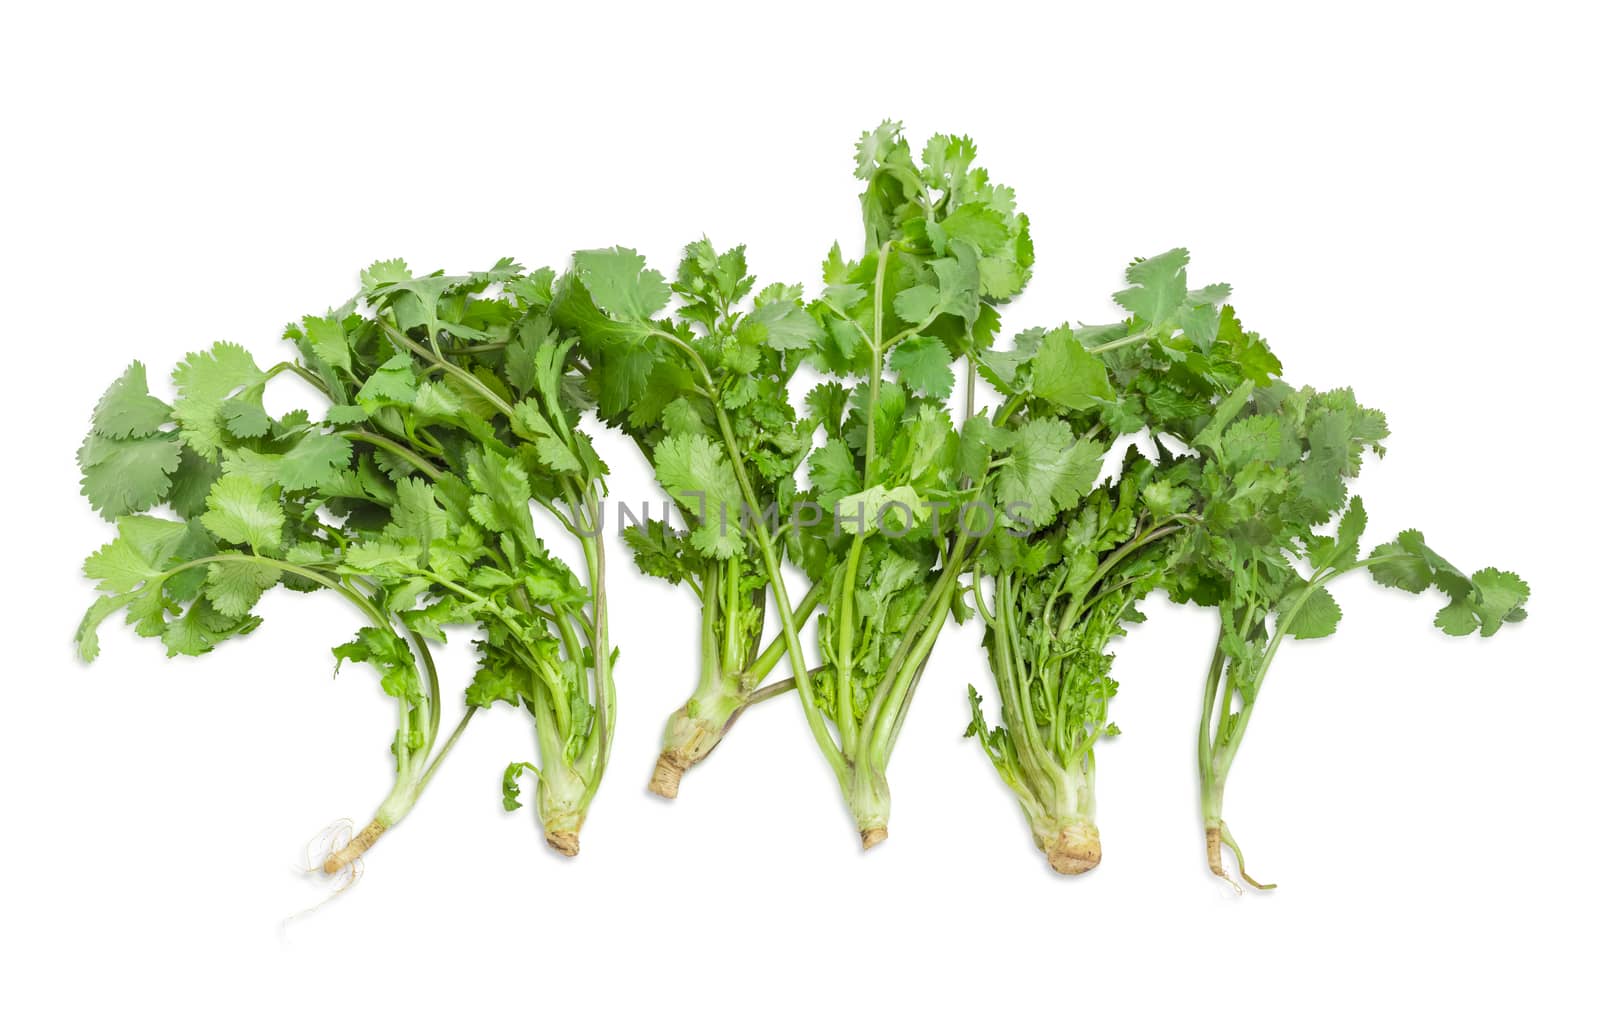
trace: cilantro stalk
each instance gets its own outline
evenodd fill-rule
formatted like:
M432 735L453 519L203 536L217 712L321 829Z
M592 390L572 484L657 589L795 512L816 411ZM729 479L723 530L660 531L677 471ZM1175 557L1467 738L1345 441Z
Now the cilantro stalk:
M745 577L738 558L725 563L713 562L707 569L702 600L700 679L687 701L670 715L664 730L661 751L649 784L651 792L668 799L676 798L684 773L709 755L749 707L795 688L794 677L762 686L789 649L781 634L757 652L761 637L750 633L750 625L760 630L764 593L741 589L739 584ZM820 591L811 589L794 610L797 623L806 624L820 600Z
M439 749L440 687L430 648L403 617L406 606L371 569L350 566L349 553L391 533L403 505L400 492L379 489L372 454L336 425L313 423L303 411L275 418L263 406L264 385L287 369L326 391L328 378L287 362L262 372L244 348L222 343L190 357L175 371L178 399L171 406L149 394L143 366L136 363L101 398L79 460L89 501L118 526L118 536L84 563L102 593L78 628L79 653L87 661L98 655L97 626L122 609L139 635L161 637L170 655L202 655L229 638L247 635L261 622L252 612L265 590L280 584L300 593L325 589L346 601L367 623L352 642L335 649L336 659L370 663L379 671L382 688L395 702L397 725L390 748L395 762L395 783L370 825L323 866L330 875L346 867L407 814L470 718L470 710ZM345 504L354 494L372 502L365 518L350 520ZM143 513L163 503L177 519ZM359 443L398 446L383 437L366 436ZM372 494L359 484L368 475Z
M834 378L807 398L827 440L811 457L812 497L832 514L826 543L801 556L807 576L826 587L826 607L818 622L823 665L818 680L818 707L827 723L811 727L835 771L865 849L886 840L890 804L887 765L933 647L962 594L962 574L989 543L971 515L937 516L986 498L994 475L986 456L960 461L961 439L947 405L955 383L951 362L987 347L998 324L996 305L1021 292L1032 260L1026 217L1016 212L1011 192L971 165L976 152L969 139L935 136L918 163L894 123L864 135L857 150L867 248L859 261L846 262L836 246L824 266L825 289L816 306L829 331L813 349L811 360Z
M687 525L679 531L665 517L629 527L623 532L642 571L688 587L701 605L700 673L690 697L668 720L650 789L663 796L676 796L684 772L711 753L748 706L793 687L809 710L815 705L798 633L822 598L814 590L795 607L782 583L783 541L773 533L788 518L795 493L794 471L806 450L810 427L797 419L786 389L799 364L799 355L823 330L801 302L798 290L776 283L754 294L741 246L719 253L704 239L686 247L674 282L647 268L639 255L624 249L579 252L557 288L551 311L556 325L579 336L602 418L619 427L641 448ZM787 654L794 672L781 691L761 684ZM761 646L768 597L780 623L774 641ZM676 299L675 315L661 317L661 308Z
M1347 499L1346 481L1358 474L1364 451L1382 452L1387 428L1381 412L1359 406L1349 390L1318 392L1277 383L1242 392L1223 405L1195 443L1208 460L1198 483L1204 514L1173 584L1175 597L1217 607L1219 632L1205 681L1197 751L1208 867L1216 876L1232 881L1221 859L1224 846L1233 854L1240 878L1253 887L1270 890L1247 873L1242 852L1222 814L1225 788L1268 673L1286 638L1317 639L1334 633L1342 614L1327 587L1348 573L1366 569L1378 583L1414 593L1436 588L1449 599L1434 621L1447 635L1493 635L1503 624L1524 619L1529 587L1515 574L1487 567L1468 577L1427 546L1421 534L1411 529L1360 558L1359 546L1368 519L1360 497ZM1337 528L1330 536L1317 529L1338 515Z
M548 314L554 274L545 269L530 274L504 260L486 272L465 276L415 276L400 262L380 262L363 274L364 298L373 315L369 320L341 313L341 331L376 368L354 395L369 402L350 416L404 438L405 473L421 469L438 504L430 514L430 546L413 556L385 556L414 581L444 594L436 621L469 621L482 627L479 666L466 697L472 709L502 702L531 715L537 760L511 762L502 781L502 801L508 811L520 807L518 777L528 771L537 779L534 807L548 845L566 856L576 855L582 825L609 762L615 727L616 696L606 600L603 510L605 466L577 424L587 404L575 342L555 329ZM582 554L581 576L552 554L539 534L535 508L573 538Z
M757 517L753 522L756 546L763 562L782 630L783 639L791 660L794 683L808 724L824 743L823 754L838 774L841 769L842 755L827 735L812 687L810 675L799 638L798 622L783 579L781 560L763 518ZM725 410L717 406L715 412L724 443L730 453L732 469L748 511L763 510L744 465L736 436Z
M973 716L966 735L978 737L1003 780L1016 793L1035 840L1054 871L1078 875L1097 866L1101 857L1100 834L1095 821L1095 744L1120 733L1108 710L1119 685L1109 674L1113 658L1106 649L1128 624L1142 619L1135 605L1147 593L1159 584L1169 558L1169 537L1181 529L1176 525L1097 517L1110 507L1103 501L1106 492L1128 501L1149 476L1126 471L1121 486L1115 491L1102 490L1080 515L1053 538L1034 545L1062 552L1061 559L1035 572L1027 568L995 568L992 575L993 607L984 604L981 589L974 590L979 610L989 627L984 640L1001 701L1001 726L990 730L975 689L968 687Z
M437 673L431 653L424 641L408 631L405 635L421 662L426 691L418 695L403 694L398 705L399 724L391 751L395 758L395 784L366 827L354 836L350 842L328 856L321 867L325 874L335 875L360 857L373 846L381 835L400 821L411 811L434 772L464 731L474 712L470 707L465 711L443 746L429 763L439 728L439 689ZM369 640L335 649L336 657L370 661L374 654ZM383 645L392 652L397 639L391 637L383 639Z
M1216 408L1243 401L1249 383L1275 365L1257 338L1242 332L1221 302L1229 294L1225 284L1189 289L1186 251L1174 250L1131 265L1116 300L1129 315L1123 324L1022 332L1009 350L989 350L977 356L982 372L1006 399L994 423L972 423L971 450L998 465L995 501L1018 514L977 568L972 590L987 627L985 645L1000 701L999 722L990 729L977 690L969 687L972 712L967 734L978 739L1001 777L1016 796L1036 843L1057 873L1078 874L1097 867L1103 851L1095 815L1095 748L1120 732L1109 711L1120 686L1111 675L1110 644L1143 618L1136 605L1152 590L1168 587L1174 564L1187 550L1196 520L1196 459L1174 457L1164 439L1188 446L1211 422ZM1099 441L1145 432L1159 457L1153 462L1131 447L1114 480L1094 489L1108 447Z
M578 707L561 719L554 708L562 695L552 687L561 681L547 673L533 693L537 742L540 755L536 809L549 847L566 856L576 856L579 846L579 834L608 762L615 728L616 693L612 676L605 595L605 557L600 535L601 501L594 489L587 489L581 502L574 501L573 519L581 525L579 538L584 555L587 584L593 597L592 618L577 628L573 618L558 618L557 631L570 662L575 654L582 657L582 669L592 681L592 723L585 728L579 715L585 707L578 692L568 694ZM507 790L506 808L515 808L516 789Z
M1249 876L1242 851L1223 818L1223 797L1228 775L1236 758L1268 671L1286 638L1317 638L1332 634L1341 613L1326 588L1346 573L1367 569L1379 583L1417 592L1434 586L1451 599L1435 622L1450 635L1493 635L1503 623L1522 620L1529 591L1519 576L1487 568L1468 578L1425 546L1419 533L1408 531L1399 540L1376 549L1366 560L1354 560L1356 540L1366 520L1359 497L1354 499L1341 522L1338 542L1312 570L1305 583L1279 599L1275 612L1261 609L1232 594L1219 606L1221 628L1206 678L1198 751L1201 786L1201 806L1208 866L1220 878L1231 879L1221 859L1224 845L1232 853L1241 879L1255 889L1273 889Z

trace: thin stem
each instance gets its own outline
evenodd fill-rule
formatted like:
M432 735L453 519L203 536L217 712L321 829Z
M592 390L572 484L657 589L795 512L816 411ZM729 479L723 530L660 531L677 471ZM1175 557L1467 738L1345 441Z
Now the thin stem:
M429 766L420 778L417 784L418 793L425 788L443 760L450 752L478 709L473 706L468 706L463 715Z
M212 563L225 563L229 562L256 563L292 573L315 582L338 593L354 604L378 626L385 627L390 624L386 616L366 597L337 580L308 567L259 555L231 552L210 555L182 563L166 570L149 581L164 580L180 572Z
M396 455L411 463L433 481L438 481L445 473L427 460L408 448L385 437L359 430L343 430L336 434L342 437L367 443Z
M879 690L864 726L870 725L870 744L873 752L881 755L885 765L890 741L903 717L902 708L913 684L920 675L920 667L927 659L946 620L959 580L965 532L957 551L957 560L951 564L934 595L935 603L924 619L912 624L918 627L903 643L890 666L891 686L887 691ZM904 643L914 641L908 650Z
M795 689L795 678L791 676L763 687L750 693L745 700L743 706L748 707L788 692ZM812 675L819 674L822 669L814 669Z
M852 318L844 312L840 310L830 301L824 298L822 302L824 306L841 320L856 330L863 342L867 343L869 347L873 344L869 334Z
M1077 617L1094 587L1118 564L1134 551L1147 544L1180 531L1181 525L1167 525L1162 527L1153 526L1142 535L1136 536L1122 545L1101 562L1093 576L1074 596L1063 615L1058 627L1058 635L1065 635Z
M264 380L270 380L282 372L287 371L296 375L306 382L319 392L325 395L329 395L328 385L316 374L294 362L285 361L273 366L264 375Z
M602 772L607 766L615 729L615 688L612 675L605 582L605 553L598 529L600 515L598 499L590 489L584 493L584 506L593 534L580 537L586 560L593 611L593 626L590 637L596 681L595 715L598 729L598 740L593 767L597 774L590 775L583 798L585 806L592 799L598 787Z
M974 412L977 375L977 368L975 359L969 354L967 362L966 388L963 421L971 418Z
M868 382L869 394L866 412L865 465L863 487L872 487L876 450L876 419L883 359L883 322L884 312L883 297L888 256L891 244L886 241L880 249L874 282L874 322L871 346L872 363L871 374Z
M917 335L930 326L943 312L938 309L915 326L903 330L892 337L883 345L882 349L885 353L907 339Z
M1276 619L1273 633L1252 681L1248 696L1253 699L1241 709L1235 726L1221 754L1221 773L1225 776L1237 753L1254 706L1254 698L1258 697L1267 672L1298 614L1316 591L1328 582L1354 569L1395 558L1401 555L1390 555L1354 563L1346 568L1330 570L1327 566L1314 569L1310 580L1287 610Z
M787 649L781 632L744 671L744 680L752 684L761 682L777 665ZM808 590L794 613L799 624L804 625L820 603L824 593L824 584L815 582Z
M796 688L795 680L792 676L755 691L747 696L733 712L722 727L721 733L724 738L746 710L755 705ZM812 677L820 674L821 668L809 670Z
M685 341L672 334L656 328L648 329L650 335L670 343L687 356L699 374L705 387L705 395L710 399L716 392L715 381L700 354Z
M843 781L848 771L845 760L823 719L813 693L793 611L782 576L782 567L763 519L758 517L752 522L774 597L808 725L836 775ZM738 448L736 435L724 409L716 405L715 412L731 464L745 501L753 512L761 510Z
M885 767L887 765L888 755L892 752L910 707L910 701L914 694L926 669L927 661L925 659L916 666L906 691L906 701L898 706L891 728L883 747Z
M411 629L406 626L405 635L412 645L421 655L427 690L426 700L429 725L424 744L420 751L425 754L437 737L440 718L440 693L437 669L431 651L424 640Z
M1094 347L1085 348L1086 352L1092 354L1098 354L1132 344L1152 339L1154 328L1148 327L1140 331Z
M1221 815L1208 810L1212 802L1211 795L1215 785L1215 774L1212 760L1216 715L1215 710L1219 684L1225 667L1226 658L1223 649L1224 628L1219 625L1219 634L1207 676L1198 737L1198 754L1203 791L1203 814L1208 818Z
M421 346L386 322L380 321L382 328L391 341L400 345L429 362L427 370L438 370L454 377L489 403L510 420L515 420L514 411L508 403L476 377L462 368L443 359L442 355Z

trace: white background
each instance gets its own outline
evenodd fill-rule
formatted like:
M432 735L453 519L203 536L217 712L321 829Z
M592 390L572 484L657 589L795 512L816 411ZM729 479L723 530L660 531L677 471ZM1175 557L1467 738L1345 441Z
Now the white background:
M166 10L37 3L6 15L3 68L7 648L0 758L0 1015L13 1025L102 1024L138 1016L158 1024L726 1025L977 1019L986 1024L1392 1024L1416 1019L1594 1025L1597 677L1592 663L1596 247L1595 23L1580 5L1266 7L1204 11L1130 4L1054 13L989 3L702 8L675 2L639 11L478 9L465 5ZM73 454L102 387L138 356L158 383L184 352L227 338L270 356L285 321L343 300L373 258L466 271L504 255L558 265L572 248L629 243L663 266L690 237L745 243L761 276L815 285L827 245L860 246L851 151L857 133L889 115L913 135L967 132L1032 217L1040 261L1007 326L1106 318L1125 261L1179 244L1192 248L1196 281L1229 280L1245 323L1268 336L1294 382L1350 386L1390 415L1392 454L1361 478L1377 541L1415 523L1460 564L1518 569L1534 586L1530 620L1489 641L1446 639L1429 627L1435 604L1348 581L1338 636L1285 649L1260 705L1228 794L1228 821L1277 894L1237 897L1204 869L1192 751L1210 616L1151 600L1152 619L1121 647L1120 739L1101 749L1102 868L1074 882L1053 877L965 725L965 684L987 682L974 629L946 633L896 754L891 842L866 857L794 703L756 710L670 806L644 793L660 726L695 677L695 610L614 552L613 615L622 703L615 758L573 863L546 851L528 813L500 811L499 770L533 752L525 717L502 709L477 721L412 816L380 843L357 887L305 918L327 889L294 871L304 840L341 815L362 824L386 789L390 707L364 672L331 679L328 649L354 627L332 599L272 595L257 635L193 662L113 625L92 669L75 662L67 638L92 593L76 567L110 533L78 496ZM618 497L650 495L648 470L620 437L602 437Z

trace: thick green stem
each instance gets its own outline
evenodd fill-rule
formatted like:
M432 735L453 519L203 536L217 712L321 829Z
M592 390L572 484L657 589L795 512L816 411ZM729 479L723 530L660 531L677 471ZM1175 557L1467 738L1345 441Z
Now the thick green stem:
M1041 737L1023 685L1026 677L1023 669L1011 573L1002 572L996 576L992 664L1001 701L1001 719L1010 732L1022 777L1020 784L1034 800L1047 818L1056 810L1064 789Z
M745 599L740 590L740 563L737 555L725 562L722 574L722 594L720 598L721 642L720 668L730 670L738 668L742 657L741 622Z
M615 690L612 676L604 579L606 562L599 534L599 501L592 489L567 482L567 502L574 518L586 530L577 534L583 553L593 619L586 621L556 610L554 624L568 660L591 676L593 722L580 724L561 684L561 676L528 651L527 671L531 685L525 693L534 716L535 737L539 758L535 811L544 829L548 845L569 857L578 853L578 835L607 764L614 731Z
M551 696L553 685L540 673L530 670L532 681L531 698L534 716L535 741L539 757L538 785L535 795L535 814L544 829L547 843L565 856L575 856L578 850L578 834L584 821L591 792L584 779L568 761L566 739L561 731Z
M856 581L866 532L864 527L852 540L836 601L838 611L830 611L829 620L836 628L837 642L834 648L837 683L834 721L839 730L839 747L847 755L854 755L856 748L858 725L854 701L855 614L853 605Z
M574 518L584 522L585 530L577 535L584 554L588 589L593 618L584 628L592 658L594 724L580 756L582 778L587 782L584 806L594 797L607 766L614 736L616 700L609 635L607 601L605 586L605 557L600 528L601 511L599 499L591 488L585 488L580 503L575 489L568 491ZM581 668L584 664L582 647L568 640L569 658Z
M888 838L887 826L890 810L889 790L883 768L871 761L860 761L853 766L847 788L846 799L859 831L864 851L870 849Z
M669 799L677 796L682 774L709 755L722 740L727 729L749 700L736 679L721 674L703 679L687 702L669 717L663 736L662 749L649 785L650 791Z
M1052 803L1034 808L1023 805L1030 818L1030 827L1036 844L1045 855L1052 869L1063 875L1083 874L1097 866L1102 856L1100 836L1095 820L1094 765L1092 753L1060 769L1060 786Z
M743 596L724 587L730 575L721 562L713 564L702 585L701 664L699 683L689 699L669 717L663 733L662 749L648 786L650 791L670 800L678 795L683 775L712 752L747 707L795 687L794 677L765 688L757 688L788 651L781 634L741 672L726 662L730 648L727 641L739 631L739 610L727 611L723 606L730 596ZM795 612L796 619L803 625L821 601L821 586L812 586Z
M890 811L890 793L886 776L887 765L913 691L920 678L953 598L955 581L941 580L936 588L932 608L909 635L908 644L879 685L849 762L849 775L841 780L848 805L857 822L864 849L868 849L887 839L887 824ZM838 688L842 693L851 687L841 679Z
M579 853L579 836L593 791L572 768L559 759L542 764L536 796L536 813L543 828L547 844L563 856L574 857Z
M1207 675L1198 734L1197 750L1200 780L1202 818L1205 835L1208 866L1214 875L1232 881L1221 862L1221 810L1223 781L1216 773L1213 741L1220 731L1218 706L1219 693L1226 704L1226 695L1219 690L1226 665L1226 656L1223 650L1225 627L1220 629ZM1225 708L1219 718L1225 721ZM1225 609L1220 617L1229 617Z
M838 636L834 649L837 680L834 721L839 731L839 748L853 764L861 764L861 755L856 754L859 725L854 703L855 618L854 599L860 563L870 528L863 524L852 538L837 599L839 610L829 614ZM879 250L874 282L873 328L870 347L871 367L867 381L868 397L864 414L866 423L863 455L864 465L862 483L867 489L875 484L878 464L876 451L877 415L885 348L883 335L885 278L891 243L885 242ZM858 768L851 774L860 779L862 771Z
M663 734L661 751L647 789L669 800L677 797L683 773L710 754L743 704L743 688L738 676L727 671L736 666L734 651L739 624L739 597L737 587L737 561L712 562L704 577L700 593L702 598L700 680L689 699L668 718Z
M702 585L700 686L705 687L713 685L721 679L723 667L719 635L722 629L722 617L721 562L713 562L706 572Z

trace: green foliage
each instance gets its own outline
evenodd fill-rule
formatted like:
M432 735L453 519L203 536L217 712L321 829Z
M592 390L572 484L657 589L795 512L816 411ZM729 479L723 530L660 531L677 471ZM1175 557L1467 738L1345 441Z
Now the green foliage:
M961 447L964 475L998 464L995 499L1016 509L1027 536L1003 536L987 549L974 588L988 627L985 641L1001 700L1001 722L990 729L974 690L970 729L1023 806L1043 847L1062 824L1093 817L1093 746L1113 731L1108 706L1116 691L1107 644L1138 616L1136 601L1152 590L1218 610L1219 632L1200 757L1207 824L1219 827L1222 787L1269 668L1283 639L1320 639L1335 633L1342 613L1328 586L1348 571L1367 567L1379 583L1415 593L1437 588L1448 600L1435 623L1448 634L1491 633L1525 616L1527 585L1514 575L1488 568L1468 577L1427 548L1414 530L1360 557L1367 510L1347 488L1368 453L1382 454L1388 428L1382 413L1361 406L1350 390L1295 389L1279 379L1281 365L1258 334L1244 330L1223 285L1189 289L1187 251L1175 250L1131 264L1115 300L1130 316L1120 324L1022 333L1008 349L989 348L978 356L980 372L1007 400L995 425L970 425ZM1093 489L1107 441L1144 433L1156 444L1157 460L1131 456L1113 482Z
M1090 488L1099 476L1104 450L1095 441L1075 437L1068 422L1052 419L1039 419L1027 423L1012 433L1007 461L996 478L996 496L1008 516L1016 511L1018 521L1031 524L1048 524L1059 511L1072 507Z
M706 556L726 559L744 552L744 540L739 529L743 501L739 485L719 443L703 435L666 436L655 449L656 475L659 482L698 525L689 538L696 549Z
M390 825L415 803L438 739L441 696L427 648L453 626L472 626L481 636L479 670L465 691L468 711L502 701L525 707L536 719L543 763L560 763L579 794L561 802L584 805L601 772L612 707L611 662L600 598L598 538L586 548L587 584L550 554L536 531L531 506L546 509L563 528L578 531L598 520L604 467L577 422L588 402L587 386L572 360L572 344L551 327L548 312L552 276L503 261L487 272L464 276L414 276L401 261L369 267L360 297L320 316L308 316L285 331L299 358L263 371L246 349L226 342L187 357L173 374L177 397L170 405L150 395L144 366L135 362L101 398L79 457L85 496L117 526L117 536L84 563L101 593L79 626L78 650L87 661L99 654L98 626L120 610L139 635L162 638L171 655L198 655L258 627L263 595L279 584L297 592L333 591L359 613L364 624L335 657L370 665L402 714L392 743L397 785L377 816ZM263 404L268 381L290 371L324 394L326 414L273 414ZM623 286L619 266L594 281L609 302ZM175 518L154 513L164 502Z
M761 683L786 655L807 721L865 835L888 818L887 760L935 643L948 619L980 615L1000 716L991 724L973 688L969 726L1046 846L1063 825L1094 819L1094 747L1116 733L1112 645L1133 626L1152 591L1216 611L1217 631L1199 753L1205 821L1234 846L1221 820L1222 789L1270 667L1284 641L1328 638L1341 622L1334 581L1363 568L1382 586L1443 596L1434 624L1449 636L1490 635L1526 617L1529 585L1508 570L1460 571L1409 530L1361 555L1367 508L1348 488L1369 455L1383 455L1388 423L1347 389L1294 388L1264 338L1242 326L1225 283L1191 287L1189 252L1178 248L1130 263L1114 296L1119 322L1028 329L1000 343L1000 309L1028 285L1034 262L1030 225L1010 189L991 180L969 138L938 134L917 150L892 121L857 142L863 246L830 248L816 290L756 280L744 247L689 242L669 276L626 247L579 251L564 271L527 271L507 258L473 275L420 274L394 259L362 271L358 295L288 326L289 359L267 366L233 342L190 354L175 368L170 402L153 394L144 364L133 362L96 403L78 458L83 496L117 531L83 566L99 592L76 633L82 658L99 655L99 628L115 614L173 655L199 655L258 628L270 592L334 594L361 618L335 659L368 665L397 709L394 791L378 812L384 826L406 813L456 734L438 748L441 696L429 647L470 626L478 664L463 693L466 713L504 703L531 718L538 760L511 762L501 785L505 809L521 807L521 775L531 772L538 815L553 834L575 833L606 768L615 713L600 534L607 468L581 422L588 412L634 441L675 507L621 532L640 571L693 592L702 614L700 684L669 726L665 748L681 762L702 758L745 706L785 688ZM295 374L321 396L317 412L272 410L267 387L278 374ZM545 543L551 525L574 536L583 566L568 567ZM808 582L798 605L784 586L785 561ZM790 394L800 371L821 378L797 408ZM993 409L978 409L976 377L1000 394ZM800 636L814 616L817 664Z

